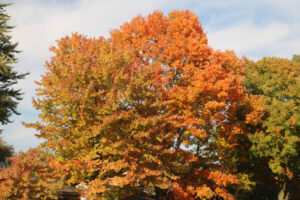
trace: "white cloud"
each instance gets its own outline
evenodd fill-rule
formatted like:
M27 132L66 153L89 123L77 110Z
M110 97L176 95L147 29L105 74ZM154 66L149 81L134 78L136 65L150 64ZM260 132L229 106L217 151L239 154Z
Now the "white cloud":
M226 28L221 30L210 33L208 30L208 38L210 45L215 48L224 50L226 49L230 49L234 50L240 54L246 55L247 52L256 49L260 48L264 48L277 41L283 38L289 34L291 30L290 26L286 24L273 23L266 26L260 26L253 24L244 23L235 26Z

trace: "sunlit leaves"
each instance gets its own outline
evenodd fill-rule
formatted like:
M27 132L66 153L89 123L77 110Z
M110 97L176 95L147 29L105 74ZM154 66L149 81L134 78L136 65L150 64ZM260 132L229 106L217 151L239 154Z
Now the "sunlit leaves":
M87 185L84 192L91 199L109 199L122 198L139 192L141 188L151 188L163 199L191 199L218 196L228 199L233 198L226 189L227 186L240 184L230 163L231 154L237 144L237 136L243 134L245 124L256 124L262 114L258 104L250 100L256 97L249 97L242 85L245 63L232 52L213 51L208 45L206 36L196 15L189 11L174 11L165 16L160 12L156 11L146 17L138 16L112 32L109 38L91 39L78 34L63 38L51 49L54 55L46 66L48 70L39 84L38 97L34 102L34 106L41 111L41 122L27 125L40 131L39 136L47 140L44 144L58 153L60 161L69 169L68 183ZM246 112L238 113L241 108ZM237 113L243 117L238 118Z

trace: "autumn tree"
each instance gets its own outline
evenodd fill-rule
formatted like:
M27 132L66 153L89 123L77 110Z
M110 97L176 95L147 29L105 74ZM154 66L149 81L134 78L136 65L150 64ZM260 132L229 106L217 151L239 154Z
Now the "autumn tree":
M53 200L57 199L56 191L62 187L63 179L64 175L62 166L61 166L50 156L45 152L39 149L29 149L26 153L20 152L17 156L9 158L10 166L0 171L0 200Z
M78 34L63 38L50 50L55 54L46 65L48 71L39 83L38 97L34 102L35 108L41 111L41 121L26 126L37 128L40 137L46 140L43 145L52 149L60 155L57 159L69 168L69 183L81 184L83 190L90 199L124 199L130 195L142 193L154 194L161 199L208 199L213 197L227 199L235 199L227 190L228 186L239 185L242 181L239 174L235 174L231 156L238 144L239 137L244 134L246 124L256 124L260 119L262 112L255 96L248 96L242 85L244 63L232 52L215 51L208 46L206 36L196 15L189 11L172 11L167 17L157 11L146 17L139 16L112 32L109 38L91 39ZM237 113L242 116L241 120Z
M251 94L260 95L263 99L263 108L265 113L254 134L249 137L253 145L250 151L254 157L257 169L256 173L260 174L256 179L257 185L253 195L260 190L260 197L269 193L268 199L274 199L278 194L278 199L293 199L299 189L297 186L299 186L300 158L300 95L300 64L294 61L272 57L273 58L264 58L256 62L251 62L246 65L246 78L244 83L248 90Z

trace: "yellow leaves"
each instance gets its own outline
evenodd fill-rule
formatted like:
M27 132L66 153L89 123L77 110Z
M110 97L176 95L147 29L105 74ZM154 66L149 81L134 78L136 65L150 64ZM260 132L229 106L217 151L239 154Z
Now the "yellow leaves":
M251 182L250 176L246 174L239 174L237 175L240 183L239 182L239 187L242 189L249 191L253 188L254 185L255 187L256 183L252 181Z
M119 177L115 176L115 177L110 178L106 180L109 185L112 186L123 187L131 182L131 180L126 177L127 178L123 177Z
M100 169L102 169L102 173L105 174L105 173L110 171L112 170L117 173L118 173L122 170L127 168L131 166L130 165L124 158L123 160L119 160L115 162L106 162L100 163L104 166Z
M218 197L219 196L221 197L225 200L236 200L238 199L229 193L228 192L228 191L222 188L218 187L215 189L215 191Z
M196 196L202 199L210 199L214 196L214 192L206 185L205 184L201 186L196 188L195 190Z

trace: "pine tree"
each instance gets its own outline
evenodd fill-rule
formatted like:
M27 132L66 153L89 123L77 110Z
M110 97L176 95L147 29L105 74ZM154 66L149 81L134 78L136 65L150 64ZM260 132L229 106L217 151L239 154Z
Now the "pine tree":
M9 4L0 3L0 120L1 124L6 124L12 121L8 118L13 114L19 114L16 109L18 103L22 98L22 94L20 90L11 87L16 84L19 79L23 79L27 74L19 73L13 70L13 66L17 61L15 54L20 52L16 50L17 43L13 43L11 40L12 37L8 34L13 27L8 25L7 23L10 18L6 13L5 9Z
M6 159L8 157L10 157L14 155L14 150L12 146L8 144L0 137L0 170L5 167L7 166L8 162Z
M0 3L0 123L3 125L11 122L9 118L12 114L19 114L16 109L18 102L22 99L21 96L22 95L21 91L11 87L16 84L19 79L23 79L27 74L22 74L17 72L13 70L13 66L17 61L14 55L20 51L16 50L17 43L13 43L11 40L12 37L8 34L13 27L8 25L7 23L10 18L6 13L5 9L9 4ZM6 158L12 156L14 153L13 146L9 145L4 141L0 137L0 168L7 166Z

